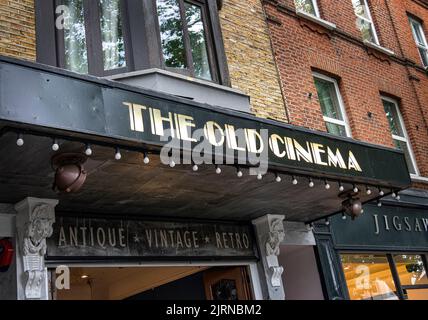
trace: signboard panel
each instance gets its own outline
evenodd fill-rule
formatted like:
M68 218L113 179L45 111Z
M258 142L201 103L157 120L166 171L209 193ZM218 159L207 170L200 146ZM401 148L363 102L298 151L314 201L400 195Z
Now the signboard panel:
M33 125L39 128L53 128L68 133L78 133L90 135L91 139L104 138L116 139L139 145L160 148L171 141L181 150L191 151L202 144L212 147L212 154L235 159L243 159L246 165L253 158L263 161L280 170L292 170L296 172L317 173L337 178L358 179L363 182L400 188L410 185L410 178L404 156L401 152L374 146L294 127L277 122L262 119L236 112L196 103L188 100L89 77L80 77L66 72L27 63L17 62L11 63L9 59L0 58L0 120ZM204 152L211 153L204 147Z
M341 216L336 216L331 219L331 229L333 233L333 237L336 247L341 248L353 248L361 250L367 249L368 250L385 249L397 251L413 251L417 250L428 251L428 211L416 208L388 206L379 207L371 205L366 205L364 214L353 221L351 219L343 220Z
M53 235L47 241L47 259L92 258L107 258L122 259L131 258L172 258L208 258L225 257L243 259L255 259L256 255L251 225L229 224L139 220L132 219L126 220L121 219L82 217L60 217L55 220Z

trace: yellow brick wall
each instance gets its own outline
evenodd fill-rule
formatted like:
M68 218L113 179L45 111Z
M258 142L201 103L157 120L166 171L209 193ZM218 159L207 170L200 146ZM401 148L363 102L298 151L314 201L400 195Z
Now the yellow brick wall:
M34 11L34 0L0 0L0 55L9 56L30 60L36 60L35 22Z
M252 111L256 116L264 118L270 118L282 121L286 121L287 118L282 95L280 87L278 74L273 56L269 33L262 6L260 0L224 0L223 7L220 12L220 18L224 42L228 63L232 86L250 95L251 99Z

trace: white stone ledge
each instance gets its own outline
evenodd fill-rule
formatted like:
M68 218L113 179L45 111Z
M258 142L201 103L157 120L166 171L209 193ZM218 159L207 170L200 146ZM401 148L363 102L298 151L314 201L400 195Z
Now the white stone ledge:
M372 42L365 40L363 41L366 46L379 51L389 56L393 56L396 54L393 51L376 44Z
M332 23L315 16L302 11L297 10L296 13L297 15L307 19L324 27L330 30L334 30L336 29L336 25Z

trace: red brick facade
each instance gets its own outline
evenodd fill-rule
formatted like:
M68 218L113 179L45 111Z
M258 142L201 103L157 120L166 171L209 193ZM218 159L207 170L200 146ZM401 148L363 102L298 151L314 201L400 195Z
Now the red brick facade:
M278 66L291 124L302 126L322 131L326 130L315 87L312 72L317 71L337 79L343 99L353 138L359 140L391 147L393 143L380 95L390 96L397 99L413 149L421 176L428 177L428 72L422 68L422 63L413 38L408 18L409 13L424 21L425 32L428 37L428 4L421 0L368 0L379 41L381 46L395 52L392 56L382 51L365 45L356 24L356 18L351 0L339 1L317 0L321 18L336 25L336 29L331 30L304 17L297 15L293 0L262 0L268 21L276 60ZM416 187L428 188L428 185L417 184Z

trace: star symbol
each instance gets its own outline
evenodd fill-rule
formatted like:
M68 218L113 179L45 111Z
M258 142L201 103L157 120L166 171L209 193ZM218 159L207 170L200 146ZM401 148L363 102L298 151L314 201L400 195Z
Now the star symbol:
M210 239L207 235L205 238L206 239L204 239L206 244L210 243Z
M134 239L133 239L135 243L139 243L140 241L140 237L139 239L138 234L135 234L134 237Z

